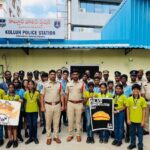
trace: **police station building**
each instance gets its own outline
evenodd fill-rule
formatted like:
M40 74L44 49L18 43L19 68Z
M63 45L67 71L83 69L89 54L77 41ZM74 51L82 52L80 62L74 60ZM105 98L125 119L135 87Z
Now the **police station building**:
M150 13L150 2L146 0L124 0L118 7L114 14L111 17L104 27L100 30L101 38L99 39L85 40L71 39L65 39L64 26L63 20L53 19L24 19L20 18L0 19L0 69L1 73L6 70L15 71L21 70L30 71L37 69L41 71L48 71L53 68L56 69L64 67L70 70L75 67L79 68L81 70L89 68L94 71L95 70L102 70L106 69L110 70L111 74L109 75L113 76L114 71L119 70L123 73L129 73L130 70L135 69L144 69L145 71L150 69L150 23L149 17Z

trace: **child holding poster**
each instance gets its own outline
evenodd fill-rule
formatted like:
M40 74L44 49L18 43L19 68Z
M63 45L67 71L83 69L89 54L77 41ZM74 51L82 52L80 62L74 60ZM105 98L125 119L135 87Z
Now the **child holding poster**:
M9 140L6 146L6 148L9 148L13 145L14 148L18 147L17 134L17 126L8 126L8 136ZM22 102L20 100L20 96L15 94L15 87L13 83L10 83L8 86L8 91L9 91L7 95L5 95L3 99L5 100L12 101L17 101L20 102L18 101Z
M100 86L100 93L98 94L98 98L112 98L112 96L107 90L107 84L105 83L101 83ZM99 142L102 143L105 142L103 143L108 143L109 137L109 131L107 130L100 130L99 135L99 139L100 137Z
M84 93L84 101L85 109L86 121L87 121L86 123L87 137L86 143L92 143L96 142L94 140L91 124L91 118L89 104L90 106L89 99L91 98L95 98L97 97L97 93L95 92L94 91L94 84L93 82L89 82L88 85L88 91L87 89Z
M125 111L125 104L127 99L125 95L123 93L123 85L119 84L118 83L115 87L114 105L114 142L113 140L112 145L120 146L122 145L122 141L124 133L124 127Z
M26 91L24 96L25 102L25 111L27 116L27 120L29 125L29 138L25 143L25 144L29 144L34 141L36 145L37 144L39 143L37 136L37 123L38 125L37 121L38 117L39 103L40 96L38 91L36 91L36 89L35 82L31 80L31 81L28 82L28 91Z

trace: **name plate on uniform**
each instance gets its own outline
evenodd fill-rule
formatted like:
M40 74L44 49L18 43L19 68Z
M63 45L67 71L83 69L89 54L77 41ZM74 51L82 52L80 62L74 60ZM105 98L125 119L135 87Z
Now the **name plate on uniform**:
M113 99L111 98L91 98L90 101L90 110L91 118L92 130L94 131L107 129L105 130L114 130L114 116L113 112L114 108Z

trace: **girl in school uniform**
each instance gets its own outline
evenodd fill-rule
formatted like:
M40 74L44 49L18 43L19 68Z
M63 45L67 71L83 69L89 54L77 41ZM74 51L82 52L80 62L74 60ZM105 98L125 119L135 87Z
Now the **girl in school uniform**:
M37 122L38 118L39 102L40 96L38 91L36 91L36 89L35 82L31 80L31 81L28 82L28 91L26 91L24 96L25 102L25 110L27 117L27 119L29 127L29 138L25 143L25 144L29 144L34 141L36 145L37 144L39 143L37 136Z
M125 95L123 93L123 85L119 84L115 86L115 90L114 103L114 142L113 140L112 145L119 146L123 145L122 144L122 140L124 135L124 128L125 112L125 106L127 99Z
M105 83L101 83L100 86L100 93L98 94L98 98L112 98L112 96L107 90L107 84ZM108 143L109 137L109 131L107 130L100 130L99 135L99 139L100 137L99 142L102 143Z

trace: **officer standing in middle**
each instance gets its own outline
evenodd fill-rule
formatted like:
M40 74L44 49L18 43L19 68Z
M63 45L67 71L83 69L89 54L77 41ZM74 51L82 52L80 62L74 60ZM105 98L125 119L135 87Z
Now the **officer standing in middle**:
M77 70L73 70L72 75L72 82L71 80L68 84L67 82L66 92L65 90L67 103L68 118L69 134L67 141L70 142L73 138L74 127L77 129L76 134L77 142L81 142L81 121L83 109L83 97L84 87L84 83L79 81L79 72ZM76 122L75 126L74 125L74 121Z

